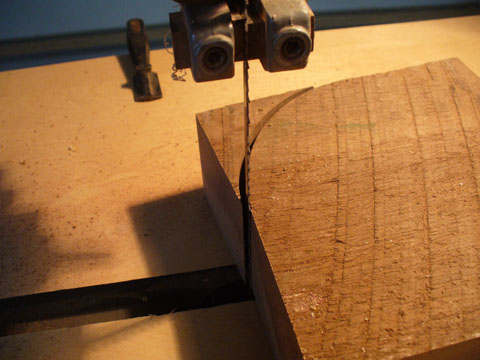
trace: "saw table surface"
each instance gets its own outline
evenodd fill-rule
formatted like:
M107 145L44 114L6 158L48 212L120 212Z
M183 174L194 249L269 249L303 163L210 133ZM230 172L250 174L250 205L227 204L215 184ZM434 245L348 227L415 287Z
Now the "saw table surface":
M202 193L202 181L195 122L196 113L242 101L241 63L237 65L235 79L200 84L194 83L189 73L186 83L173 81L170 76L173 57L165 50L151 52L151 62L160 79L164 99L149 103L134 103L127 79L131 77L130 71L124 70L125 58L108 57L0 73L0 270L0 298L185 272L226 265L234 264ZM480 74L480 29L480 16L469 17L323 31L316 34L315 49L305 70L273 74L265 73L258 62L251 62L251 98L259 98L309 86L317 87L337 80L379 73L456 56L475 73Z
M118 58L110 57L0 73L0 228L2 232L0 247L0 264L2 271L0 298L156 276L232 264L232 260L216 226L202 192L201 172L195 126L195 113L242 101L242 83L240 67L236 69L237 76L231 80L198 84L188 76L186 82L175 82L170 79L173 57L165 51L154 51L151 62L160 79L164 98L151 103L134 103L131 89L122 86L127 82ZM317 33L315 51L306 70L272 74L265 73L258 62L251 62L251 98L258 98L308 86L317 86L337 80L391 70L456 56L475 72L480 73L480 42L471 42L480 37L480 17L462 18L326 31Z
M161 316L152 316L87 325L78 327L17 335L0 338L0 358L12 360L29 360L38 359L61 360L116 359L120 360L143 359L198 360L221 360L225 359L244 360L273 360L260 320L257 315L254 301L228 305L208 309L202 309Z

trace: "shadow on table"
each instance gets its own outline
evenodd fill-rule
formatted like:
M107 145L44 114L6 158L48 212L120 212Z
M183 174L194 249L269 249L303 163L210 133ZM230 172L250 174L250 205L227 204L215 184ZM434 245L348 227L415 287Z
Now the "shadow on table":
M53 358L83 359L91 349L118 340L117 336L127 337L138 330L137 325L123 327L127 323L118 323L113 327L119 329L98 336L86 328L76 327L82 319L87 323L102 321L104 313L118 302L121 309L138 310L138 314L131 313L133 317L155 313L164 314L163 307L171 306L172 312L193 309L202 309L198 311L185 311L178 313L180 317L171 319L177 335L172 341L178 345L180 359L197 359L244 358L243 347L248 347L247 342L259 342L257 335L246 335L253 311L246 312L247 319L228 306L225 318L218 314L220 308L208 309L219 305L237 303L248 300L247 293L231 258L201 189L192 191L131 207L129 211L148 265L152 275L177 274L123 283L68 290L0 300L0 330L4 334L46 330L45 325L53 328L74 327L68 331L62 330L51 338L48 332L39 332L35 335L25 334L18 337L0 338L0 356L12 354L19 358L27 354L38 354L34 349L49 349ZM41 288L51 271L57 271L67 264L76 263L80 266L92 256L98 256L103 254L65 254L54 251L49 243L50 239L38 225L40 213L13 213L13 192L0 187L0 265L2 269L0 280L0 290L7 295L19 285L14 286L5 280L20 277L30 289ZM137 307L139 294L145 297L145 306ZM27 348L15 353L26 340ZM152 312L143 312L150 307ZM0 170L0 181L4 174ZM104 317L113 316L107 312Z
M186 272L232 264L233 262L203 193L203 188L187 192L132 207L129 210L137 235L152 276Z
M0 282L0 298L30 294L34 293L47 281L50 271L63 269L67 272L71 267L86 266L94 259L109 257L109 254L97 253L78 253L70 252L66 253L58 252L51 246L51 240L54 236L53 233L47 234L45 229L40 228L38 224L41 210L29 212L18 213L12 209L15 191L2 189L2 182L5 172L0 168L0 269L1 273Z
M48 238L37 231L38 216L38 212L18 213L11 213L10 208L14 199L14 194L13 190L6 190L2 188L2 182L4 175L4 171L0 169L0 270L1 274L0 281L0 298L8 297L17 291L19 285L23 288L27 288L33 291L43 284L46 280L48 269L44 267L55 264L55 254L48 250ZM38 267L41 260L38 254L46 254L45 257L52 260L43 266L45 271L35 272L32 270ZM35 265L31 265L32 260ZM12 279L18 280L12 282Z
M42 210L27 212L18 212L13 208L14 198L14 191L6 188L3 184L6 172L0 168L0 300L0 334L10 334L17 327L30 322L32 317L38 320L46 318L41 304L37 310L17 312L11 309L17 309L19 303L32 294L43 291L51 273L63 271L67 272L71 269L86 266L94 259L108 257L108 254L94 253L65 253L56 251L52 245L53 233L48 234L45 229L39 226L39 218Z
M126 82L126 83L121 84L121 88L134 90L133 89L133 79L135 72L135 66L129 54L125 55L119 55L116 57L119 64L123 72Z
M223 238L217 226L202 189L197 189L130 208L130 214L152 275L190 271L206 268L210 268L233 263ZM183 312L174 315L177 336L176 340L181 359L247 359L252 353L250 345L268 351L264 338L256 339L254 334L262 334L262 330L248 334L248 324L255 322L250 319L242 319L241 313L227 307L226 310L219 308ZM203 299L203 304L198 308L208 308L214 304L227 304L247 300L246 290L242 285L225 283L225 285L215 291L207 298ZM252 305L253 315L257 322L255 309ZM252 316L252 311L247 311L248 317ZM203 281L219 281L207 278ZM232 324L230 317L235 320Z

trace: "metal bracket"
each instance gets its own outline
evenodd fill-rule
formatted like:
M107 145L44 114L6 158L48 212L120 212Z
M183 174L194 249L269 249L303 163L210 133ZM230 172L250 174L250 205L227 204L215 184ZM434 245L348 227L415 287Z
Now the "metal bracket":
M265 70L271 72L300 69L307 65L308 57L313 48L314 24L314 15L305 0L251 0L245 13L245 1L231 0L198 2L194 1L181 2L182 11L170 14L170 24L172 35L176 69L191 68L195 81L208 81L229 78L234 75L234 61L243 61L247 52L248 60L259 59ZM249 40L245 43L245 20L248 30Z
M170 16L173 37L176 68L184 68L189 62L194 78L198 82L230 78L234 76L234 31L229 7L225 1L211 4L194 4L182 5L181 15L177 13ZM180 44L176 43L181 35ZM188 45L188 51L184 48Z

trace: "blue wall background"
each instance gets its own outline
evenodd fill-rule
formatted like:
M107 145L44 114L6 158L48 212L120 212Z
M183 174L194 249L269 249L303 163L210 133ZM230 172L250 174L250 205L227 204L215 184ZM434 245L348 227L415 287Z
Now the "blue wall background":
M168 23L168 13L175 9L175 3L170 0L140 0L136 1L126 0L1 0L0 5L0 40L9 40L93 31L123 28L127 20L134 17L143 18L147 25L164 24ZM324 0L309 0L311 7L317 12L332 12L352 10L393 9L408 7L451 5L469 3L474 1L460 0Z

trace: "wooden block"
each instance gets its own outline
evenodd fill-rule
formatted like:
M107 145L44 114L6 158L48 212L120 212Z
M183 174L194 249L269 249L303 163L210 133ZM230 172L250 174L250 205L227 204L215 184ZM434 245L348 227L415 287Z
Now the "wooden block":
M14 360L31 360L44 359L55 360L74 359L117 360L144 359L194 360L209 359L215 360L232 359L271 360L272 356L253 301L207 309L183 312L161 316L152 316L88 325L72 328L30 333L0 338L0 358Z
M456 58L386 73L341 81L314 89L261 99L252 103L252 134L258 133L251 156L250 199L254 221L251 259L254 292L276 359L398 359L414 356L429 358L479 358L480 347L480 79ZM197 124L205 190L212 209L240 270L244 274L242 221L238 185L243 156L243 110L240 104L198 114ZM267 122L260 132L258 126L266 116Z

